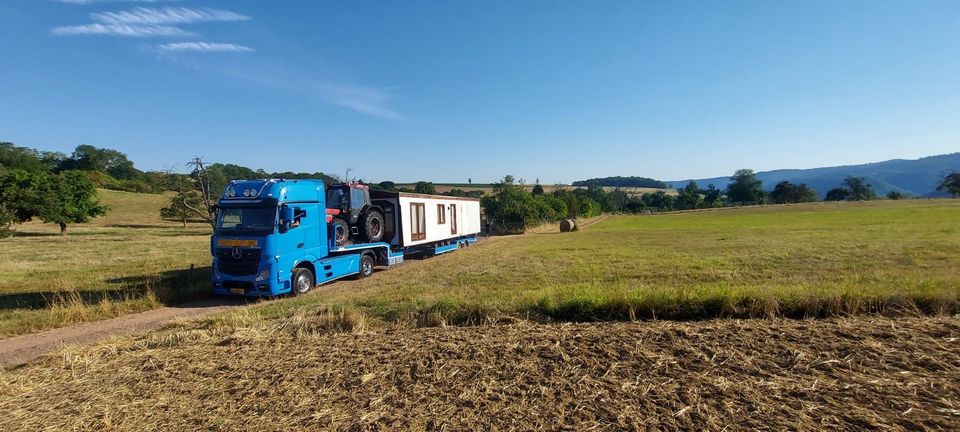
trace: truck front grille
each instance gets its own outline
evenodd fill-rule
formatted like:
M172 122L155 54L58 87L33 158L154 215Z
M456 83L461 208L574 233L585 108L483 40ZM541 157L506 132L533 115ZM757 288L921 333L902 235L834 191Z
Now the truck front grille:
M261 249L237 249L240 253L234 253L234 248L219 248L217 252L218 262L220 272L227 274L238 276L247 276L256 274L258 269L261 256Z

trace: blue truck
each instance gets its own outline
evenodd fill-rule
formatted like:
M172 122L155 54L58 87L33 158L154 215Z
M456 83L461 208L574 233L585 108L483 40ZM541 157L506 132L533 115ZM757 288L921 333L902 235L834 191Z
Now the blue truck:
M479 203L462 198L374 191L361 184L345 183L326 186L322 180L234 180L228 184L216 205L216 227L211 239L212 269L212 285L215 294L263 297L288 294L297 295L306 293L318 285L349 276L361 278L370 276L376 267L387 267L398 264L411 255L436 254L452 251L476 242L479 229ZM424 211L427 205L436 206L437 213Z

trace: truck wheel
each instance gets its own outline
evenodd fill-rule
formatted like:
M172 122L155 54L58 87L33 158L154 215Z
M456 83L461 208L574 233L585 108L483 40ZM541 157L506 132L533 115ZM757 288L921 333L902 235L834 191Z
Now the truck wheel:
M337 217L332 220L333 232L335 243L338 246L342 246L348 244L349 234L349 225L344 219Z
M372 256L368 254L364 254L361 258L360 265L360 270L357 276L357 279L362 279L368 277L373 274L375 264L374 260Z
M309 269L303 268L295 268L292 274L292 289L291 291L294 296L308 293L315 285L313 274Z
M372 210L367 211L363 222L365 238L367 242L379 242L383 240L385 227L384 224L384 215L378 210Z

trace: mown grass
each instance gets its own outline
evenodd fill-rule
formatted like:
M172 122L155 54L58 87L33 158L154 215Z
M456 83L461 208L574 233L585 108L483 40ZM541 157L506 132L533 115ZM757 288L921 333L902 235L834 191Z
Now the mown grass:
M0 240L0 336L33 332L79 322L98 320L209 295L209 227L202 224L190 224L184 229L180 223L161 220L158 210L170 199L163 195L142 194L99 190L100 200L111 207L109 214L90 223L69 225L67 238L59 238L56 225L33 222L15 227L15 237Z
M336 284L294 301L267 304L260 309L265 315L286 315L307 308L356 310L371 318L388 321L408 321L422 324L475 323L509 317L554 320L699 319L718 317L818 317L865 313L896 314L960 312L960 200L917 200L762 207L648 216L616 216L583 231L565 234L549 233L497 239L417 265L402 266L357 283Z

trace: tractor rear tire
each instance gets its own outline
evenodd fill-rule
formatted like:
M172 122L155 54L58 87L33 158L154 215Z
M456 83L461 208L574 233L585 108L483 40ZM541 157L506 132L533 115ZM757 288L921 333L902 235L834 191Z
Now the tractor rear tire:
M349 243L350 231L349 225L344 219L337 217L332 220L332 233L334 237L334 241L336 246L343 246Z
M364 238L367 242L372 243L379 242L383 240L385 229L384 217L382 212L375 209L371 209L366 212L362 222Z

